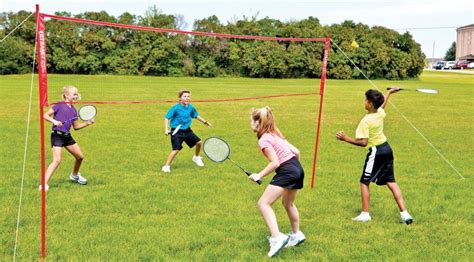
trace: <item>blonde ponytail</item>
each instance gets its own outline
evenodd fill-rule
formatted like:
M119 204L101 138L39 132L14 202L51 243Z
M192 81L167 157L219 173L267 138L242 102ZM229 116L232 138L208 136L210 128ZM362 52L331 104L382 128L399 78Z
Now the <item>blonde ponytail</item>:
M256 129L257 137L260 138L263 134L267 133L274 134L282 138L284 138L283 134L280 131L277 127L275 121L271 108L267 106L258 109L254 109L251 115L252 115L252 119L256 124L257 122L257 131Z

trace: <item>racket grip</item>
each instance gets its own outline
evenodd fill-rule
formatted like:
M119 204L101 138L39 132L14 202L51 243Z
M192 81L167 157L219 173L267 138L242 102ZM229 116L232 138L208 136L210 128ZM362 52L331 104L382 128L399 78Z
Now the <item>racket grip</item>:
M254 182L258 183L260 185L264 182L262 180L258 180ZM247 171L243 171L248 175L246 176L250 176L253 174Z

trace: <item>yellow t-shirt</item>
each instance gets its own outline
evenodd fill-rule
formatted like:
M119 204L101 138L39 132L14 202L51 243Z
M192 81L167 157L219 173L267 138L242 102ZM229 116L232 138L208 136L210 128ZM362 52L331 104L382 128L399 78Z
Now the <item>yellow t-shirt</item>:
M356 130L356 138L368 138L368 143L365 148L371 148L369 147L377 146L387 141L387 139L383 132L383 119L385 118L386 114L383 108L379 107L376 113L367 114L360 122Z

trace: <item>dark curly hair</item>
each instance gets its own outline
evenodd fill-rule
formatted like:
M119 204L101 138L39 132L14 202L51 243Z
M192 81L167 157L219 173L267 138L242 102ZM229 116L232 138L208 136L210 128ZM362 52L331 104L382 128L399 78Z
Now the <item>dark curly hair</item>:
M372 89L370 89L365 92L366 99L373 104L374 108L377 109L383 104L385 99L383 94L380 91Z

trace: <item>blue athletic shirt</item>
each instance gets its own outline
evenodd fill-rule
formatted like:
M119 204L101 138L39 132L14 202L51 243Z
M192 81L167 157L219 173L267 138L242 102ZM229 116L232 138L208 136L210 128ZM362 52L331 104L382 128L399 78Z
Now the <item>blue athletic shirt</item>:
M198 113L196 109L189 103L185 106L184 106L180 103L179 103L175 105L167 112L166 117L166 119L171 120L170 124L171 128L175 128L179 125L181 125L180 129L186 129L190 128L192 118L196 118L198 117Z

